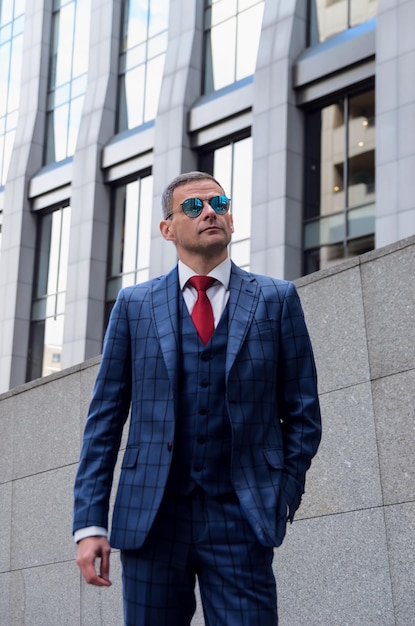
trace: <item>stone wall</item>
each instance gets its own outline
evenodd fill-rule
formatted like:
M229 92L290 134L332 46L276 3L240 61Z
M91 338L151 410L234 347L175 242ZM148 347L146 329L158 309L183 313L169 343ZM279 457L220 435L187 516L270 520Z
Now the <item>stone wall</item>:
M324 430L321 447L309 473L304 500L284 543L275 556L281 626L345 625L404 626L415 622L415 430L414 425L415 345L415 236L297 281L314 347L318 370ZM85 417L99 359L94 359L47 378L18 387L0 397L0 624L7 626L112 626L122 624L120 572L118 554L112 555L112 588L101 590L83 584L74 561L75 549L71 536L72 490ZM199 626L204 623L199 605L192 625Z

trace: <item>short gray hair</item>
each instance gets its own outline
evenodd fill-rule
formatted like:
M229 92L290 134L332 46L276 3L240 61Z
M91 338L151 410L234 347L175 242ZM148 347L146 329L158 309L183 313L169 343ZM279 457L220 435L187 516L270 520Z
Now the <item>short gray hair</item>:
M176 188L187 183L200 180L210 180L216 183L222 190L225 193L221 184L209 173L198 171L190 171L192 172L183 173L174 178L165 189L162 195L161 202L164 219L171 213L174 207L172 206L173 202L173 193Z

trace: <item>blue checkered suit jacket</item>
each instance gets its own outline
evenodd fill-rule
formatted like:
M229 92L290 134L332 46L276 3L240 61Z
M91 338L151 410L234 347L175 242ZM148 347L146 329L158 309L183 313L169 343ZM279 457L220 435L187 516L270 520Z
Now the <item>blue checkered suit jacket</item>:
M297 292L293 283L248 273L232 264L230 284L228 341L226 360L226 404L233 434L231 478L242 507L262 544L278 546L284 538L288 509L291 522L301 499L307 471L319 445L321 428L315 366L310 342ZM168 476L174 442L178 388L180 341L178 334L178 275L175 267L168 275L122 290L113 309L105 338L102 357L90 407L75 485L74 531L92 525L108 527L108 513L113 474L124 424L131 409L129 431L114 508L110 541L113 548L132 549L140 547L147 535L160 504Z

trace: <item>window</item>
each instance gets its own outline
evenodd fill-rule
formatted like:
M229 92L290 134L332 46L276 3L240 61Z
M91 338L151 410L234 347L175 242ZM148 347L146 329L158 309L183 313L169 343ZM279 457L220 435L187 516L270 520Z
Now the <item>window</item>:
M47 110L47 119L45 155L45 163L51 163L61 161L73 155L75 151L86 89L89 50L90 0L54 0L51 54L49 70L49 80Z
M5 186L7 177L17 124L20 95L20 85L23 37L24 14L25 0L5 0L0 2L0 91L1 95L0 102L0 186Z
M264 1L254 0L206 0L205 4L204 27L204 93L215 91L253 74L255 70L259 41L261 31Z
M124 0L119 75L118 132L137 127L152 120L156 117L167 46L169 5L169 0Z
M62 351L68 260L70 221L70 206L64 206L52 212L39 215L38 234L36 253L34 288L31 317L31 326L27 377L27 381L61 370L60 357Z
M309 32L310 45L314 45L325 40L334 35L376 16L378 7L378 0L310 0L310 34Z
M252 137L245 137L203 154L200 159L200 169L211 173L224 187L226 193L231 199L231 210L233 217L235 229L230 246L230 255L233 261L239 266L249 270L250 258L251 218L252 186Z
M114 189L111 217L108 274L106 300L106 320L120 290L123 287L145 281L149 278L150 245L151 233L153 180L151 176L144 176Z
M344 97L329 105L307 114L306 139L306 187L304 241L305 255L305 273L309 273L329 266L345 258L356 256L374 248L375 182L375 100L373 90L356 95Z

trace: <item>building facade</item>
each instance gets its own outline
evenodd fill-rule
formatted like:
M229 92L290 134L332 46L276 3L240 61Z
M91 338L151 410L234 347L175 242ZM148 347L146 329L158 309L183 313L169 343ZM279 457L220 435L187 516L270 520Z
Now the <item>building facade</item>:
M236 263L252 271L292 279L415 234L415 196L410 188L415 167L415 48L412 26L415 20L415 0L19 0L0 1L0 247L0 392L100 354L107 317L120 287L169 271L176 261L175 250L159 236L160 196L166 184L183 170L202 169L218 177L231 199L236 231L229 252Z

